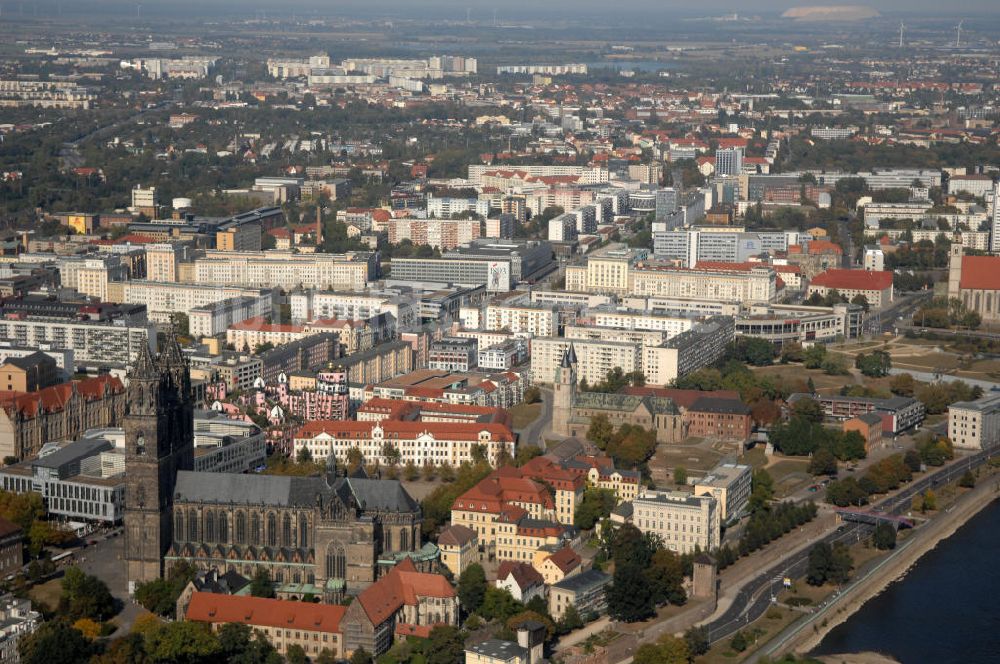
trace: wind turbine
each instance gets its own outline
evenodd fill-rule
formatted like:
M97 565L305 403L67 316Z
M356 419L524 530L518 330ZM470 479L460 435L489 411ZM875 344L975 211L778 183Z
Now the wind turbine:
M141 19L141 13L142 5L137 3L136 8L136 15L137 19Z
M964 22L962 19L956 27L956 48L960 48L961 44L961 33Z
M904 33L905 25L901 20L899 27L899 33L898 48L902 48L904 44Z

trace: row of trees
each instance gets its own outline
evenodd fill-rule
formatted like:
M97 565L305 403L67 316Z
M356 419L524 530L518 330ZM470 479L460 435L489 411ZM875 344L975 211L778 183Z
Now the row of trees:
M817 506L811 501L802 504L786 501L754 512L750 517L735 548L726 543L715 551L716 562L720 570L732 565L741 557L749 555L794 529L814 519L817 513Z
M833 481L827 486L826 501L842 508L851 505L859 506L868 502L870 496L888 492L911 480L914 472L919 472L921 468L921 460L919 454L911 450L906 455L896 454L881 460L871 466L861 478L850 477Z
M982 322L979 314L970 310L957 298L934 298L919 308L913 315L913 323L922 327L941 328L959 327L972 330L978 328Z

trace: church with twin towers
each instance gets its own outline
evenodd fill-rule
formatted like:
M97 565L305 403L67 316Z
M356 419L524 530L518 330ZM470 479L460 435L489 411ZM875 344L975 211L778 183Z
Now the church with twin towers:
M194 410L188 365L177 343L171 336L159 356L142 347L129 374L124 425L126 452L126 486L124 524L124 557L130 593L137 584L164 577L174 563L187 560L203 570L234 571L250 578L263 568L277 587L292 587L332 602L363 590L401 558L421 548L421 507L397 481L338 475L332 467L324 476L292 477L253 474L194 472Z

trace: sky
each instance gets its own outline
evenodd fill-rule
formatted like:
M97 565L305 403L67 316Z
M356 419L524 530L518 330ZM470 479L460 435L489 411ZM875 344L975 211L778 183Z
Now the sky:
M394 14L410 17L426 12L441 15L453 12L463 17L467 9L481 20L491 20L493 10L512 19L527 20L535 13L571 12L629 14L647 12L651 14L709 14L735 11L742 14L779 13L794 6L846 4L864 4L885 13L951 15L1000 14L1000 0L953 0L944 4L938 0L787 0L633 0L276 0L148 0L0 0L4 14L15 14L23 4L26 13L31 5L61 4L65 10L91 8L105 10L114 13L132 11L140 3L144 14L211 13L217 14L247 12L262 8L277 14L289 14L295 11L333 13L348 17L354 13L365 16Z

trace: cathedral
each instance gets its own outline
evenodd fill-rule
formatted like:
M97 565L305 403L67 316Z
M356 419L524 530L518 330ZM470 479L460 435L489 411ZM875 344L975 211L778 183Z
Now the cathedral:
M125 554L129 587L161 577L176 560L192 561L198 568L234 571L250 578L263 567L279 588L295 589L295 594L315 594L330 602L361 591L377 579L381 562L396 560L420 547L421 508L398 481L338 476L331 470L324 477L298 477L194 472L193 408L188 367L176 342L171 340L157 359L143 346L130 374L124 423L126 451Z

